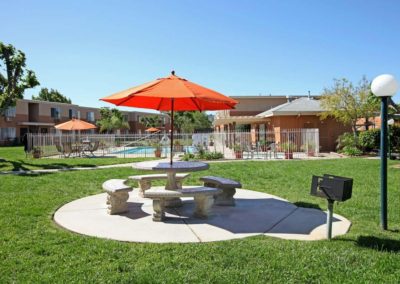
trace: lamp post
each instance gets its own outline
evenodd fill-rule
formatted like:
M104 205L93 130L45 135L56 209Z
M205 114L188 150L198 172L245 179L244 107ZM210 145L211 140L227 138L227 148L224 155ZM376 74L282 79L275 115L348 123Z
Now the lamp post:
M387 146L388 142L387 123L387 115L388 97L394 96L399 88L399 86L394 76L388 74L384 74L378 76L372 81L371 88L372 93L377 96L381 98L381 122L380 145L380 156L381 160L380 175L381 185L380 183L381 195L381 226L383 230L387 230Z

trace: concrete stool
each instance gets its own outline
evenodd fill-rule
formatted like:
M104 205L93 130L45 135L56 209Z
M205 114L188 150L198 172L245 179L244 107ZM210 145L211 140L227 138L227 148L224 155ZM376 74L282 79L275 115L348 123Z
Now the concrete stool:
M107 193L107 200L106 204L108 205L107 209L107 213L111 215L116 214L123 213L128 211L127 201L129 197L129 193L128 192L132 191L132 187L126 185L123 183L127 180L121 179L111 179L103 183L102 187Z
M215 198L215 205L226 206L235 206L235 201L233 197L236 192L236 188L241 188L241 183L236 181L220 177L212 176L205 176L200 178L200 180L204 182L204 186L208 187L212 187L222 189L221 193L216 195Z

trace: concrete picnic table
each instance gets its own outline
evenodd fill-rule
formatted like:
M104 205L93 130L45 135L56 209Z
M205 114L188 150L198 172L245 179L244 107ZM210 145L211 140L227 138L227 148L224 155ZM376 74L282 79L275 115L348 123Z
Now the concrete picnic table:
M167 173L167 182L164 189L171 190L177 190L178 188L176 177L176 173L183 173L206 170L210 167L207 163L201 162L183 161L173 162L172 165L168 162L153 161L151 162L144 162L136 164L133 168L145 170L160 171ZM173 207L181 205L181 201L178 197L168 202L168 207Z

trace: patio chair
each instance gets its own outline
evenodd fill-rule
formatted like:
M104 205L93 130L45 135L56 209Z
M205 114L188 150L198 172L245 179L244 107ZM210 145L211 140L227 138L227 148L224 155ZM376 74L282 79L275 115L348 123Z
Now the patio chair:
M63 154L63 150L61 145L58 143L55 144L57 150L61 156Z
M94 152L98 150L99 146L99 141L95 141L94 144L90 144L88 148L85 149L85 151L91 152L89 153L93 156L91 157L95 157Z
M69 143L63 142L61 148L63 149L61 149L62 151L61 152L65 158L69 158L74 151L73 152L72 145Z

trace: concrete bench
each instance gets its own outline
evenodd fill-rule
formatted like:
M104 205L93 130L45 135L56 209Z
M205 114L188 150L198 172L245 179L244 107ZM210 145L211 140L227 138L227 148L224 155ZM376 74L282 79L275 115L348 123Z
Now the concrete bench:
M225 178L213 176L205 176L200 178L200 180L204 182L204 186L222 189L221 193L215 196L215 203L216 205L227 206L235 206L235 201L233 197L236 192L236 188L240 188L242 187L241 183L236 181Z
M170 198L193 197L195 202L195 207L194 216L198 218L207 218L210 212L211 207L213 204L214 200L213 196L221 192L221 189L206 187L193 187L189 188L180 189L175 191L171 190L167 190L160 188L152 188L144 192L144 197L149 198L153 200L153 221L161 221L165 219L165 201Z
M139 182L139 195L144 198L144 195L143 195L145 191L151 188L151 184L153 180L167 179L168 178L167 174L151 174L147 175L141 175L131 176L128 178ZM177 187L180 189L182 188L182 180L190 175L189 173L180 173L176 174Z
M132 191L132 187L125 185L126 179L111 179L103 183L102 187L107 193L107 211L110 215L122 213L128 211L127 201L129 197L129 193L128 192Z

